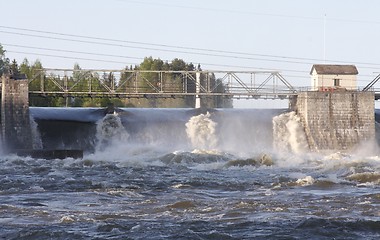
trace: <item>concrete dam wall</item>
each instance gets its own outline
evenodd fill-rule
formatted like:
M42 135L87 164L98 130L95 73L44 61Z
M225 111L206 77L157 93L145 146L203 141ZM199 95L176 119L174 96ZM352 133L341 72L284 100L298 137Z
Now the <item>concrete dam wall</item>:
M310 92L302 92L298 94L296 103L293 108L299 116L304 127L307 140L311 150L317 151L330 150L349 150L361 143L368 141L374 140L375 136L374 92L345 91L325 92L312 91Z

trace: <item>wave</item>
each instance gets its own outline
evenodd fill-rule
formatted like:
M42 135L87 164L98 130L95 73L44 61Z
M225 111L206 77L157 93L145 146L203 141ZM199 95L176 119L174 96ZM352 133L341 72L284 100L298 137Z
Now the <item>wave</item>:
M220 152L214 151L196 150L191 151L193 152L180 151L176 151L172 153L166 154L160 157L159 160L166 164L181 164L185 166L190 164L192 165L196 164L215 163L219 162L220 163L224 163L228 161L232 158L232 156L228 154Z
M350 175L346 177L347 180L354 181L360 183L367 183L380 184L380 172L365 172L361 173L355 173Z
M273 160L270 156L266 154L263 154L255 158L241 159L232 160L228 161L225 165L225 167L235 167L254 166L271 166L274 164Z
M355 220L353 221L337 219L328 219L308 218L310 219L302 220L296 227L296 229L305 230L309 232L308 234L315 236L327 237L329 236L340 236L343 238L345 236L350 238L357 237L365 238L365 236L371 236L372 239L375 232L380 238L380 221L364 220Z

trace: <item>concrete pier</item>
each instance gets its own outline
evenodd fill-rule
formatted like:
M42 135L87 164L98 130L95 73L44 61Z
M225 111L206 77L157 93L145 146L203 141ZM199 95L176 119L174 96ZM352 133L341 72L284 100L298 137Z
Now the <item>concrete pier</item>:
M1 133L3 148L7 151L12 151L15 149L32 149L32 137L30 123L29 113L28 80L23 76L13 77L15 76L6 75L2 76L1 93L2 91L1 100Z
M319 91L299 92L296 102L292 107L300 118L304 127L307 139L311 150L317 151L332 150L350 150L359 144L364 142L373 140L375 136L374 92L364 92L340 90L336 91L325 91L327 92Z

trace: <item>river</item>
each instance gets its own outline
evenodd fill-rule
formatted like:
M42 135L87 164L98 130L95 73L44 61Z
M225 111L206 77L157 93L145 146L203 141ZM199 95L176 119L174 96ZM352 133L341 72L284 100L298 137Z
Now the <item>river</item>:
M120 109L113 114L105 115L102 109L75 109L31 108L31 113L37 128L39 143L35 145L47 148L81 148L86 151L83 159L50 160L23 158L13 155L1 155L0 162L0 238L5 239L378 239L380 235L380 155L377 143L366 143L351 153L331 152L322 154L309 152L305 144L305 139L299 130L296 115L284 114L285 110L227 110L216 109L201 113L196 110L184 109ZM287 121L288 131L282 131L275 128L275 121Z

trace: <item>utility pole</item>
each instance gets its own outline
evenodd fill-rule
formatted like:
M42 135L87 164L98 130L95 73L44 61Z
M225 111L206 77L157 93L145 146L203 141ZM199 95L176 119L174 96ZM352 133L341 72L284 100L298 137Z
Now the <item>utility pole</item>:
M324 63L326 63L326 13L324 16L324 22L323 37L323 55Z

